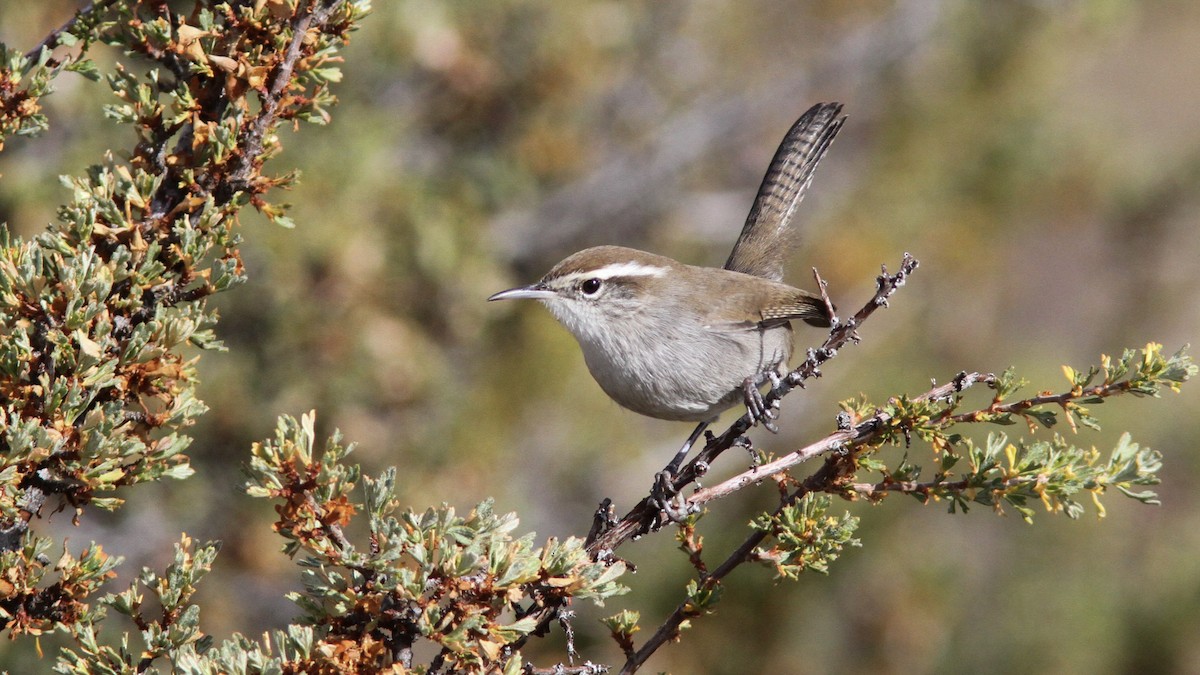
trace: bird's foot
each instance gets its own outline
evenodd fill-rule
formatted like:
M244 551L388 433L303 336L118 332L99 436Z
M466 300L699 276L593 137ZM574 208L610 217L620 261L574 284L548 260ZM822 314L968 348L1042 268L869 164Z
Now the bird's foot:
M655 483L649 496L649 500L655 514L651 523L651 529L655 530L671 522L682 522L693 510L676 490L673 483L675 476L667 471L661 471L655 475Z
M746 379L743 383L743 390L747 411L753 423L761 423L764 428L773 433L778 433L778 427L773 421L778 418L779 402L777 398L773 400L768 404L758 387L755 378L751 377ZM769 375L773 390L781 380L778 374L772 371Z

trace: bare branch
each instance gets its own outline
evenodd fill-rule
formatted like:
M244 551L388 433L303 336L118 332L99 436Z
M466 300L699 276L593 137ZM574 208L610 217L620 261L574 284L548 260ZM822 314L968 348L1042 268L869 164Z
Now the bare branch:
M595 675L608 672L608 667L588 662L577 666L568 666L560 664L546 668L538 668L529 666L522 671L528 675Z
M813 458L834 451L847 452L877 439L881 431L886 428L891 417L888 413L881 411L875 415L862 421L849 430L838 431L817 442L801 448L774 461L755 467L713 486L699 490L685 501L691 507L698 508L706 503L728 495L751 484L755 484ZM962 374L952 382L934 388L918 396L915 400L938 400L961 392L976 382L991 382L995 376L979 373Z

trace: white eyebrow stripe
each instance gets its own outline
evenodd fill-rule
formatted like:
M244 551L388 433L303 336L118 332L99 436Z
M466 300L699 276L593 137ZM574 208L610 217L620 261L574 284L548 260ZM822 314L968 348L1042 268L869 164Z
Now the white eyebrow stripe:
M633 262L621 262L607 265L592 271L572 273L566 276L567 279L586 278L594 278L606 280L616 277L643 276L661 276L667 273L667 268Z

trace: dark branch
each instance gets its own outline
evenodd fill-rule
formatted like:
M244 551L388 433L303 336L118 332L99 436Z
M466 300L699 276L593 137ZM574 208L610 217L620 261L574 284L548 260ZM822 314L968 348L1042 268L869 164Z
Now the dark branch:
M253 176L257 173L255 166L262 152L264 139L268 131L274 126L280 110L281 101L292 82L292 75L296 65L304 53L310 27L314 24L324 25L341 0L311 0L310 11L298 13L292 24L293 36L283 60L270 76L266 94L262 98L261 111L244 130L238 145L241 151L233 162L227 181L214 190L218 199L225 202L238 192L247 189Z

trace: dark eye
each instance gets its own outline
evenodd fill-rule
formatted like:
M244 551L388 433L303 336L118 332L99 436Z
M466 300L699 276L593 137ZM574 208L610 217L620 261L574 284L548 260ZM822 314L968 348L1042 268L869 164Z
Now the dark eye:
M585 296L595 296L599 291L602 284L601 280L597 278L590 278L584 281L583 281L580 288Z

